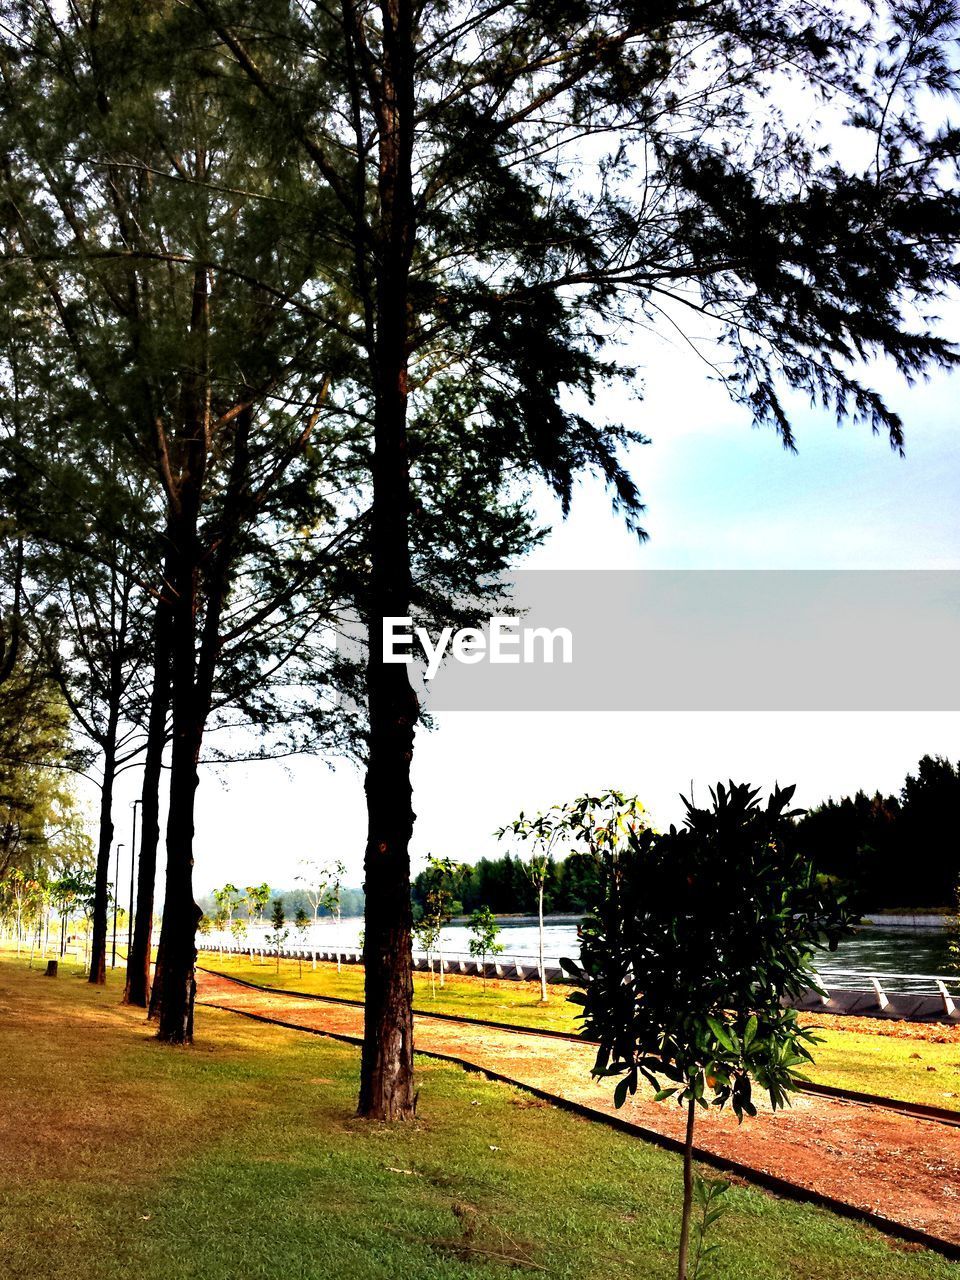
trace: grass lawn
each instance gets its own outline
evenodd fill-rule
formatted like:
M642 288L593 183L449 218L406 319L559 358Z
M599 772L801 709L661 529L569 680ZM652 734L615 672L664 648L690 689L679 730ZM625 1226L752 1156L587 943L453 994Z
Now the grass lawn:
M256 1025L225 1013L198 1009L198 1044L190 1051L158 1045L137 1012L119 1006L119 981L97 990L66 970L55 981L6 958L0 964L0 1048L4 1063L5 1104L0 1113L0 1277L21 1280L113 1280L120 1275L145 1280L397 1280L502 1280L524 1272L583 1280L621 1275L666 1280L673 1275L680 1159L449 1066L419 1059L420 1102L418 1122L388 1129L353 1119L358 1058L354 1049L311 1036ZM713 1231L721 1247L715 1280L822 1280L956 1277L959 1269L930 1253L909 1251L870 1229L739 1186L728 1193L729 1212Z
M535 1029L548 1028L574 1033L578 1030L575 1007L565 999L572 988L564 985L550 985L550 998L545 1006L539 1002L539 983L489 979L485 991L480 978L447 974L442 989L435 975L435 995L431 995L431 984L428 972L414 971L415 1007L422 1012L440 1012L504 1022ZM249 957L225 954L221 963L217 953L201 952L199 962L203 966L262 985L359 1000L363 1000L363 966L355 964L343 965L339 975L333 962L318 962L316 970L306 961L301 968L296 960L281 960L278 972L275 960L249 962Z
M814 1049L816 1063L806 1072L810 1079L819 1083L960 1111L960 1040L941 1043L892 1035L875 1034L836 1029L832 1026L819 1030L824 1042Z
M960 1035L945 1043L896 1035L894 1024L875 1023L877 1030L889 1030L891 1035L842 1027L843 1020L835 1016L819 1020L823 1042L815 1051L816 1063L806 1074L819 1083L911 1101L960 1110ZM525 1027L577 1031L577 1006L567 1002L568 987L551 986L548 1004L539 1003L539 984L513 981L488 981L485 993L478 978L450 975L432 997L428 974L417 972L415 976L415 1007L422 1012L442 1012L503 1022ZM338 976L335 964L319 963L315 971L305 962L300 973L297 961L281 961L279 974L274 961L250 964L249 958L225 954L222 964L216 954L202 954L200 964L259 984L362 1000L364 971L357 965L344 965Z

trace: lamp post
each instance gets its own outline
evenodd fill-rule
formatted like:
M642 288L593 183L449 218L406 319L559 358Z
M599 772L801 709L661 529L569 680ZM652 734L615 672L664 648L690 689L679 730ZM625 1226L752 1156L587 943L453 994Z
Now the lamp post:
M123 842L119 842L116 848L116 855L114 885L113 937L112 940L112 951L111 968L116 968L116 952L118 909L118 896L120 851L124 846Z
M141 805L142 800L138 798L131 802L132 814L132 832L129 905L128 922L128 949L127 953L128 965L132 947L133 926L134 914L135 876L136 842L137 834L137 806Z

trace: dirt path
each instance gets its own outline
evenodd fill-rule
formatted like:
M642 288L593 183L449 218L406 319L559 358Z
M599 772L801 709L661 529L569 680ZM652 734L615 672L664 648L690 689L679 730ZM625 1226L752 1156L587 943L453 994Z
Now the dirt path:
M739 1126L731 1113L710 1111L698 1117L696 1143L703 1149L908 1226L960 1244L960 1129L848 1103L799 1095L792 1108L777 1113L763 1112ZM636 1097L617 1112L612 1103L612 1083L591 1081L590 1070L594 1052L589 1046L525 1034L466 1027L416 1017L417 1048L454 1056L679 1140L684 1135L681 1108ZM362 1010L254 990L202 972L198 977L199 1000L259 1014L305 1027L351 1035L362 1035Z

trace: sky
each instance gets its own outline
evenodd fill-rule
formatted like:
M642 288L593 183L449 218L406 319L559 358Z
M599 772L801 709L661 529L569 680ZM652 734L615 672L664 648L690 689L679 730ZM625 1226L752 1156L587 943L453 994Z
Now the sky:
M638 353L644 365L642 400L613 397L600 409L630 420L653 439L629 458L646 501L649 540L640 546L617 522L599 483L581 483L565 523L549 493L537 494L537 509L554 531L522 566L543 569L960 569L960 433L957 429L958 380L943 376L909 390L881 368L873 379L903 412L908 442L905 459L863 427L838 427L826 414L798 405L795 415L800 455L786 453L771 431L754 429L690 353L664 342ZM520 811L542 808L595 788L615 787L638 795L659 827L682 820L681 791L703 801L711 784L730 777L763 786L796 782L801 806L858 789L896 791L924 752L960 757L960 713L684 713L449 712L439 716L433 732L418 731L413 768L416 820L412 852L415 872L429 852L469 860L506 851L492 833ZM306 759L203 769L197 801L195 885L198 895L230 879L241 885L266 879L276 887L291 887L299 859L342 858L350 885L361 884L365 821L362 775L351 763ZM117 838L129 844L129 804L137 793L138 774L122 777L117 798Z

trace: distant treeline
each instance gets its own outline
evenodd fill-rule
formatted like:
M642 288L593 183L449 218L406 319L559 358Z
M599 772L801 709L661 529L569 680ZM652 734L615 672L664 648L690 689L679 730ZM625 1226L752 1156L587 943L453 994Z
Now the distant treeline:
M270 918L274 900L282 897L288 922L293 920L298 908L302 907L308 916L313 917L313 909L303 890L297 888L288 890L276 889L272 890L270 900L265 910L265 920ZM364 912L364 894L361 888L342 888L341 893L341 918L363 917ZM321 919L329 918L333 914L329 909L321 907L318 914Z
M960 760L955 767L948 759L926 755L920 760L915 774L908 774L899 795L867 794L860 790L854 796L828 800L799 819L796 829L800 848L810 856L819 871L845 881L863 908L898 907L955 907L960 870Z
M896 795L858 793L822 802L795 822L797 846L812 860L818 872L842 880L857 904L866 910L887 907L956 909L960 866L960 761L925 755ZM465 865L463 874L448 886L453 891L451 914L469 913L479 906L487 906L496 914L535 913L538 899L522 860L508 853ZM576 852L550 863L544 893L545 912L579 914L587 909L597 877L597 866L590 855ZM313 911L302 889L273 889L262 918L269 921L274 899L282 896L288 923L301 906L312 919ZM364 909L364 894L360 888L342 889L342 917L361 917ZM415 915L422 913L431 881L431 871L423 870L411 884ZM200 899L200 907L211 917L216 909L211 894Z
M925 755L896 796L860 792L818 805L795 822L797 846L811 859L819 873L843 881L854 903L865 910L887 907L956 909L960 866L960 761ZM535 912L536 894L522 861L508 853L496 859L482 858L475 864L467 864L461 878L448 886L453 893L452 914L468 913L485 904L496 914ZM545 910L550 913L579 913L587 908L598 867L588 854L574 853L550 864L545 891ZM412 892L415 914L421 914L433 874L425 869L413 881Z
M495 914L532 913L537 910L537 895L522 861L508 853L496 859L482 858L475 864L466 866L464 874L452 887L455 896L451 908L453 914L469 913L479 906L488 906ZM597 879L597 866L590 856L576 852L559 861L551 860L544 890L544 908L547 913L577 913L586 910L591 890ZM426 869L416 877L412 886L412 896L416 915L424 908L432 874Z
M271 890L270 896L264 908L263 915L264 922L269 922L275 900L282 897L287 923L292 923L297 912L301 907L312 920L313 909L304 891L299 888L290 889L276 888ZM341 918L351 918L362 917L364 912L364 897L363 890L358 888L343 888L341 892ZM212 919L218 907L211 892L199 898L198 904L203 912ZM318 914L321 919L331 918L332 912L322 906ZM246 918L248 913L246 905L242 905L236 910L235 915Z

